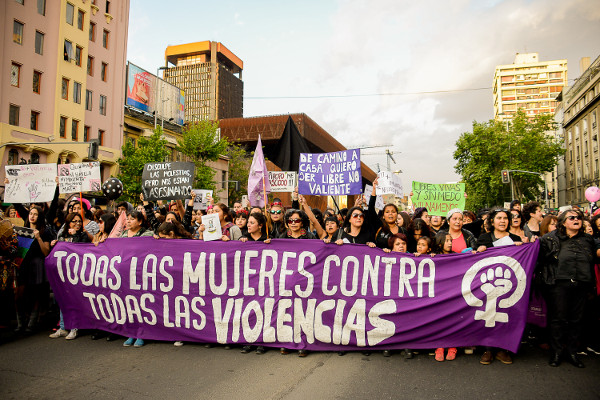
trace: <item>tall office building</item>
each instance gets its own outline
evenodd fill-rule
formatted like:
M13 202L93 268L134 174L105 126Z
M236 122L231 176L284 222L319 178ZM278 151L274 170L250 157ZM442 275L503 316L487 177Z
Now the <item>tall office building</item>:
M185 122L197 122L201 120L219 120L225 118L235 118L243 116L243 83L242 78L243 62L220 42L205 41L166 47L165 55L164 80L182 89L185 93Z
M567 85L567 60L540 61L538 53L529 53L521 54L517 53L513 64L497 66L495 70L493 91L494 101L494 119L499 120L511 119L514 113L521 107L529 117L544 113L554 113L556 106L556 98L561 91L563 87Z
M130 5L128 0L113 1L105 0L2 0L0 18L3 27L0 31L0 146L0 158L4 166L22 163L70 163L86 161L88 156L88 141L97 139L99 143L99 157L103 180L116 171L117 161L121 154L127 35ZM0 177L5 176L3 168Z

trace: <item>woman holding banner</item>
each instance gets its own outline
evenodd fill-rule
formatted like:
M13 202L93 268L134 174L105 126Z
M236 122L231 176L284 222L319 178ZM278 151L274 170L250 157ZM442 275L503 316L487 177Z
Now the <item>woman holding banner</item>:
M394 204L386 204L383 209L383 215L381 219L379 218L375 209L376 198L377 198L376 192L378 181L376 178L373 183L373 187L368 207L368 211L369 221L372 221L372 228L375 232L375 244L382 249L387 248L390 239L394 234L401 233L405 233L401 227L397 225L398 215L398 207Z
M452 238L452 251L456 253L460 253L467 249L474 250L477 244L477 241L474 235L469 231L463 228L463 212L457 208L450 210L447 214L447 219L449 227L448 232Z
M365 244L371 247L377 247L373 241L373 234L369 226L365 221L365 216L362 207L356 206L350 209L343 224L336 237L335 243L339 245L346 243L361 244Z
M276 238L285 237L286 232L285 221L284 222L285 211L283 207L283 204L279 198L275 198L271 204L270 203L270 208L267 212L268 231L269 231L272 238ZM255 212L252 209L251 212Z

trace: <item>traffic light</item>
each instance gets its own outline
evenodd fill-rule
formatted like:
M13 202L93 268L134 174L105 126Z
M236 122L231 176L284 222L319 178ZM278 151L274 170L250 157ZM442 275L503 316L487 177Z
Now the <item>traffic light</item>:
M97 140L92 140L89 142L88 155L88 159L94 160L98 160L98 156L99 144Z
M548 198L549 200L552 199L553 195L553 192L552 191L548 191Z
M502 177L502 183L504 184L506 184L510 183L509 172L508 170L503 170L501 171Z

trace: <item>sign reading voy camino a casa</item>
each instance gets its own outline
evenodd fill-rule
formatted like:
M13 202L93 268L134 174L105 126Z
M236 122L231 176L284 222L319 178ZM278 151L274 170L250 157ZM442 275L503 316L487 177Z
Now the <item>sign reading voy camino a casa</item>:
M300 158L298 180L298 190L300 194L319 195L341 195L362 194L362 183L360 153L360 149L351 149L351 150L329 153L301 153Z

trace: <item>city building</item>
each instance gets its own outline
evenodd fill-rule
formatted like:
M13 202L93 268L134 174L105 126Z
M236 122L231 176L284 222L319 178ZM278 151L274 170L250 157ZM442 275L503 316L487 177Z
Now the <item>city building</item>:
M600 56L590 65L589 57L581 60L582 74L570 88L563 93L561 97L563 113L564 114L562 123L566 150L565 159L566 188L565 205L577 205L581 207L590 206L585 197L585 190L591 186L600 186L600 173L599 158L600 144L598 138L598 119L600 111Z
M521 54L517 53L513 64L496 66L493 85L494 107L494 119L499 120L511 119L513 114L521 107L530 118L541 113L554 113L556 106L556 98L567 83L567 60L540 61L538 53L527 53Z
M123 141L123 107L125 80L125 61L130 4L129 0L116 1L102 0L25 0L4 0L2 4L0 39L1 53L0 76L0 157L3 166L24 163L74 163L88 160L89 140L99 141L99 158L103 181L116 172Z
M226 118L235 118L243 116L243 83L242 78L243 62L220 42L205 41L166 47L165 52L165 65L162 69L166 81L182 89L186 95L185 122L197 122L201 120L218 120Z

